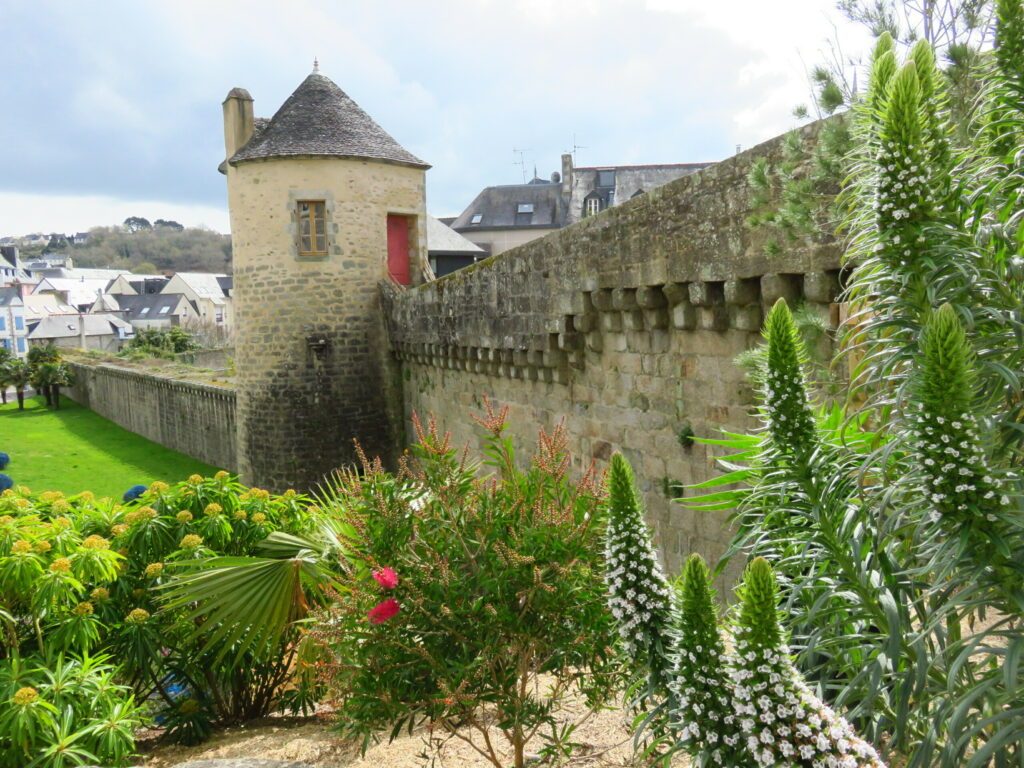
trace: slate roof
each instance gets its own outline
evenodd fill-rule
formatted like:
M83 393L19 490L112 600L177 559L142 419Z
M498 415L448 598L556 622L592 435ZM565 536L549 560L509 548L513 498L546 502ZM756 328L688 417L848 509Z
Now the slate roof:
M124 330L126 335L130 335L134 333L130 324L110 314L86 314L79 316L51 316L42 318L27 337L31 340L74 337L80 335L79 323L84 322L85 336L96 336L117 335L119 330Z
M485 250L453 230L441 220L428 215L426 222L426 233L428 253L433 254L484 254Z
M169 319L182 301L189 303L194 311L198 315L195 305L187 300L182 294L148 294L134 296L128 295L116 297L119 308L124 314L124 318L129 321ZM166 306L166 312L160 312ZM147 307L149 311L143 312Z
M16 286L14 287L0 287L0 307L7 306L22 306L23 304L19 288Z
M486 187L450 226L458 232L512 228L519 229L542 228L559 228L565 225L566 212L561 193L561 184L546 182L537 184L533 183ZM532 215L517 213L519 204L533 204L534 208ZM479 223L473 223L474 215L480 215Z
M328 156L365 158L422 168L430 167L402 147L329 78L316 72L308 76L262 129L256 129L250 139L228 162L233 165L250 160L296 156Z

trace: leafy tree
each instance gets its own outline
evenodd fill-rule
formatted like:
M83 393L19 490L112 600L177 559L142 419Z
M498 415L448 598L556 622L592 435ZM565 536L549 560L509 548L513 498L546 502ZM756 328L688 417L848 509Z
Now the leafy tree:
M128 232L134 233L142 231L151 230L153 227L149 220L143 217L131 216L124 220L123 225Z
M182 231L186 228L181 224L172 220L158 219L153 222L154 229L172 229L178 231Z

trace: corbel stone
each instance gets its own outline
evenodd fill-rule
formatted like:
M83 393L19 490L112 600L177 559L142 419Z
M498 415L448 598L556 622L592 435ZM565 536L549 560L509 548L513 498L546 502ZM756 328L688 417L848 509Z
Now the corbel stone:
M613 310L612 292L610 289L601 289L590 293L591 301L595 309L602 313Z
M622 319L622 313L618 312L603 312L600 316L600 326L602 331L607 332L621 332L623 326Z
M573 331L586 333L596 329L598 322L596 314L573 315Z
M559 335L559 349L566 351L574 351L582 348L584 341L583 335L579 333L563 333Z
M699 307L708 307L717 305L722 303L724 299L724 291L722 282L705 282L693 282L689 284L689 294L690 302Z
M698 327L704 330L722 331L727 329L729 324L729 313L725 306L719 305L717 306L704 306L698 307L697 315Z
M826 304L833 302L839 293L839 276L837 271L814 271L805 274L803 280L803 294L808 301Z
M603 351L604 342L604 335L595 331L586 334L586 346L588 350L599 353Z
M756 303L760 300L760 286L758 278L745 278L741 279L731 279L724 282L724 296L727 304L743 306Z
M763 302L767 305L773 305L781 298L791 304L800 297L801 289L801 280L799 275L778 273L779 274L766 274L761 277L761 292Z
M644 319L647 327L651 329L664 329L668 327L669 323L669 312L665 307L644 310Z
M623 322L623 326L626 331L640 331L644 330L644 312L639 310L632 311L623 311L621 314Z
M671 308L671 314L673 327L684 330L693 330L696 326L696 309L694 305L688 301L682 301Z
M687 283L667 283L660 287L669 304L673 306L684 301L689 301L689 291Z
M661 289L661 286L641 286L636 291L635 295L637 304L644 309L654 309L666 306L667 302L664 294Z
M612 290L612 305L614 309L626 311L637 309L636 290L631 288L616 288Z

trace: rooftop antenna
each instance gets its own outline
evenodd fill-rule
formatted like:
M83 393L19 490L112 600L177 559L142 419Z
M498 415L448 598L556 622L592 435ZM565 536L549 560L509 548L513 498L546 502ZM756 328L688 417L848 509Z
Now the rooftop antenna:
M576 144L576 134L573 132L572 147L573 165L574 167L578 165L577 154L579 149L586 149L587 147L580 145Z
M319 73L319 64L318 59L315 55L313 65L313 73Z
M513 153L518 155L518 160L514 160L513 164L520 167L524 184L527 183L526 172L525 153L529 151L528 149L521 149L513 148Z

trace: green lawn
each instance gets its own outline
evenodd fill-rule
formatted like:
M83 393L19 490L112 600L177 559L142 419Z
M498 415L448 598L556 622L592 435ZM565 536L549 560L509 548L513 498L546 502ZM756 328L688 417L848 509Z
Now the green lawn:
M41 399L27 398L25 411L19 411L15 402L0 407L0 450L9 454L12 460L4 471L19 485L26 485L34 492L58 490L70 495L88 489L98 495L119 498L134 484L148 484L156 480L175 482L186 478L193 473L208 475L216 472L217 468L168 449L124 429L62 396L60 411L47 410Z

